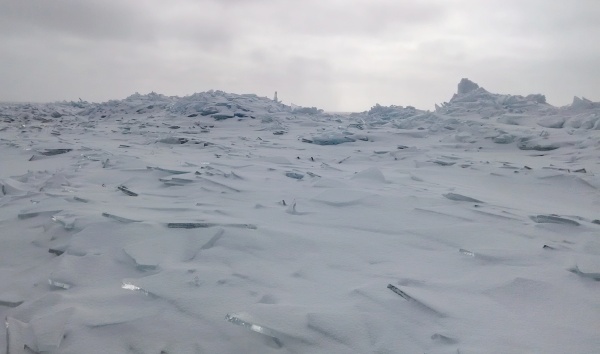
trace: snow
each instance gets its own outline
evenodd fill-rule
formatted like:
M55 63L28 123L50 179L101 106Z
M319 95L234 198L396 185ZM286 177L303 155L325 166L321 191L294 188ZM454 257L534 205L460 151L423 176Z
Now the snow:
M466 353L593 353L600 347L600 159L600 103L576 98L571 106L553 107L539 94L524 96L491 93L464 78L452 99L432 112L409 107L376 105L368 112L337 114L288 106L267 98L212 91L181 97L135 94L123 100L98 103L0 104L0 314L8 326L0 341L9 354L32 352L69 353Z

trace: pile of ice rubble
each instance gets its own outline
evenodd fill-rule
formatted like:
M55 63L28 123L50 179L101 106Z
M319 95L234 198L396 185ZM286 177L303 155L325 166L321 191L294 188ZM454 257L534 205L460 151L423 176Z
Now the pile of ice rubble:
M576 97L569 107L552 107L541 94L518 96L494 94L463 78L454 97L431 112L409 107L375 105L367 112L333 115L314 108L291 107L267 98L213 91L175 98L153 93L100 103L79 102L0 104L0 143L6 168L19 172L9 175L0 171L0 233L19 234L2 245L0 268L0 284L0 314L6 318L6 354L108 352L172 354L209 352L226 342L228 349L256 353L281 352L397 352L402 349L466 353L488 345L498 347L516 335L514 353L527 348L524 328L503 312L497 303L525 312L534 307L542 321L561 311L555 305L563 300L587 325L596 319L588 307L598 303L586 293L570 302L570 294L597 286L600 276L593 267L556 266L574 287L566 290L544 281L549 275L535 266L563 251L590 260L584 249L600 250L596 240L577 248L557 234L571 232L583 238L598 231L600 215L593 210L570 212L578 197L586 205L594 205L600 181L579 164L592 163L600 148L600 104ZM541 201L524 198L523 210L510 203L510 196L488 190L491 185L540 197L552 192L571 203L546 212ZM390 269L389 264L434 264L445 247L457 249L452 265L467 276L435 268L411 269L414 278L396 276L406 269ZM520 252L485 248L480 236L486 229L521 245L536 247ZM496 150L479 159L478 150L490 145L502 151L525 153L514 161L492 160ZM493 277L510 279L498 267L523 268L532 273L498 284ZM258 338L225 332L231 323L260 334ZM564 155L539 162L546 152L567 147L573 148ZM505 332L496 337L487 329L492 317ZM377 248L378 242L388 242L402 257ZM350 284L352 276L376 279L364 284ZM406 300L400 321L391 310ZM495 343L478 343L477 335L494 337ZM427 281L419 279L440 271L449 273ZM457 192L470 186L477 199ZM26 249L22 255L7 251L12 246ZM403 227L403 243L397 241L398 223ZM572 169L545 164L555 160ZM571 334L590 340L585 331ZM524 298L512 303L515 292ZM572 194L556 185L572 187ZM463 241L472 247L454 247ZM537 290L548 297L536 299ZM488 318L476 311L489 310ZM575 320L567 318L570 331ZM176 327L171 337L163 334ZM580 156L572 150L590 152Z
M421 137L437 134L447 135L450 130L457 142L476 143L481 136L499 144L516 144L520 149L544 151L556 149L564 145L574 145L583 148L597 144L593 139L581 139L586 130L600 130L600 103L576 97L571 105L563 107L555 107L547 103L544 95L532 94L528 96L493 94L468 79L462 79L455 94L450 101L436 106L435 112L419 110L411 106L384 106L376 105L366 112L349 114L350 121L339 115L326 113L313 107L288 106L270 99L252 94L237 95L218 91L210 91L183 97L168 96L152 93L145 95L135 94L123 100L114 100L102 103L76 102L60 102L48 104L16 104L0 106L0 117L6 123L16 123L36 129L41 129L40 124L56 122L68 125L83 121L87 127L94 128L99 121L119 120L122 115L135 114L162 119L161 124L166 125L169 119L184 117L191 118L185 127L170 125L171 129L182 129L175 134L166 138L163 142L177 144L190 142L183 134L194 134L199 125L206 133L212 125L205 120L200 123L194 119L211 117L214 122L229 119L258 119L275 134L285 134L284 121L299 117L305 120L333 120L341 124L334 130L319 129L309 136L300 137L304 142L322 145L335 145L360 140L369 142L369 137L363 130L381 127L397 128L400 134ZM136 133L135 126L125 128L130 133ZM148 122L140 122L138 127L143 128ZM60 135L60 131L54 130L53 134ZM138 133L145 133L142 128Z
M600 130L600 103L576 97L571 105L563 107L555 107L547 103L544 95L532 94L528 96L493 94L468 79L462 79L458 86L457 92L450 101L436 106L435 112L418 110L413 107L392 106L388 107L377 105L367 112L353 114L352 117L358 122L355 126L360 127L389 126L403 130L403 134L409 134L416 137L437 134L447 135L448 131L454 132L455 141L476 143L480 136L499 144L508 144L515 143L521 150L535 150L542 151L553 150L565 145L574 145L581 148L597 146L598 142L587 134L585 130Z

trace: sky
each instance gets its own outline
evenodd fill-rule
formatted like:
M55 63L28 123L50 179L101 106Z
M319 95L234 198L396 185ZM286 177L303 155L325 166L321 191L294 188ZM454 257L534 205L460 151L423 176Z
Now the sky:
M183 96L212 89L271 97L276 90L282 103L317 107L330 111L363 111L378 103L384 105L411 105L421 109L433 109L434 104L450 100L461 77L469 78L491 92L522 95L544 93L549 103L559 106L571 103L574 95L600 102L600 0L549 1L543 0L142 0L0 0L0 101L24 101L43 102L80 99L97 102L124 98L136 92Z

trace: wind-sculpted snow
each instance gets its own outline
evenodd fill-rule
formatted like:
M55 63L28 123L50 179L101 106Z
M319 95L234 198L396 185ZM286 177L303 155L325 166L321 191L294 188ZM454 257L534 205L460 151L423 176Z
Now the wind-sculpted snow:
M580 99L561 109L545 103L542 96L493 95L470 81L463 81L451 101L433 112L407 107L377 105L363 113L337 114L288 106L266 98L213 91L172 98L154 93L101 103L0 104L0 317L5 319L6 329L0 336L0 348L11 353L279 353L594 353L598 349L600 256L600 131L596 129L598 104Z

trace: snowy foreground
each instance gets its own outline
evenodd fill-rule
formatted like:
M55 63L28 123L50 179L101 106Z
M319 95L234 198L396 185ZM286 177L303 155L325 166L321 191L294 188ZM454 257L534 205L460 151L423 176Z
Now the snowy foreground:
M0 333L0 352L12 354L37 352L85 354L109 353L599 353L600 338L600 104L577 98L570 107L552 107L541 95L517 96L492 94L464 79L452 100L429 113L409 107L375 107L368 112L343 115L323 113L315 109L296 109L258 96L208 92L180 98L149 94L104 103L0 104L0 316L7 319L6 333Z

